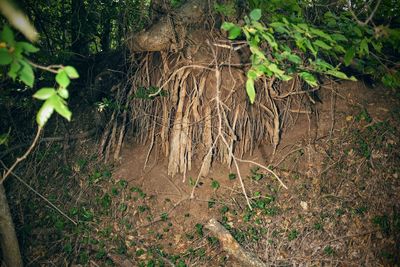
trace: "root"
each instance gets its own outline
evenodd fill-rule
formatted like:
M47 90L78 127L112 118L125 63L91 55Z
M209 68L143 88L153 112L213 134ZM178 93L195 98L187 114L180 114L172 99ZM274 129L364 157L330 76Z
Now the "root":
M146 158L147 163L151 153L161 154L168 159L168 175L182 174L185 182L186 173L193 168L193 162L201 162L196 183L203 177L208 175L213 162L218 161L235 168L248 205L250 204L239 168L239 163L247 163L259 166L274 176L283 188L288 188L275 172L259 163L243 160L244 155L252 154L262 142L273 144L272 158L279 145L281 132L294 124L298 116L310 111L305 94L309 92L301 89L302 85L299 79L295 78L290 82L283 83L271 78L265 78L256 84L257 98L253 105L249 104L245 90L246 70L247 64L243 64L237 52L228 45L221 45L217 40L222 39L214 32L201 32L191 36L192 41L200 45L194 54L189 59L179 52L151 52L143 56L135 71L131 71L129 86L119 85L116 89L116 103L123 108L114 110L101 139L99 154L106 160L110 159L109 153L113 151L113 160L118 159L124 137L128 131L127 125L131 125L130 129L137 142L148 145L149 149ZM273 162L264 158L263 162ZM191 198L195 197L193 188Z

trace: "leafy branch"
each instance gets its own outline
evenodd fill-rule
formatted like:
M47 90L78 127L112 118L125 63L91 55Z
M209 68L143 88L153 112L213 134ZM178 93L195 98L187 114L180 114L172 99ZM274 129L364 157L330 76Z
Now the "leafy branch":
M70 122L72 114L67 105L66 101L69 97L68 87L70 83L70 79L77 79L79 75L75 68L71 66L53 65L47 67L36 64L25 57L40 50L29 42L17 42L12 31L8 26L4 26L0 38L0 66L9 66L8 75L13 81L18 80L30 88L34 86L35 77L33 67L56 74L55 78L58 88L48 87L44 87L38 90L33 96L34 98L45 101L37 113L36 119L38 126L36 135L31 145L25 153L15 161L11 167L2 176L0 180L0 185L10 175L17 165L27 157L38 142L41 133L44 126L53 113L55 111Z
M75 79L79 77L79 75L75 68L71 66L55 65L47 66L42 66L33 62L25 57L40 50L28 42L17 42L11 29L6 25L1 32L0 45L0 65L9 66L8 76L15 81L17 79L27 86L31 88L33 87L35 79L33 68L39 69L56 74L55 78L58 88L48 87L40 88L33 96L34 98L45 101L37 114L36 119L39 127L43 127L46 123L54 111L69 121L70 121L72 114L68 108L66 101L69 97L68 87L70 83L70 79Z
M318 27L313 25L300 16L289 19L284 16L275 17L266 24L261 20L262 16L262 9L254 9L249 15L245 17L243 25L239 25L229 22L224 22L221 28L229 33L228 38L233 40L244 36L251 52L251 67L247 73L246 89L250 102L254 103L256 95L255 81L261 77L275 77L283 81L288 81L297 75L311 87L318 87L317 74L328 75L336 78L356 81L355 77L346 75L341 69L341 65L349 66L357 63L357 67L364 73L368 71L363 60L356 60L355 57L368 58L367 62L374 61L371 56L373 51L382 55L382 48L389 43L396 49L400 48L397 44L383 38L390 35L399 40L398 30L375 27L375 31L370 28L360 26L349 19L349 13L339 17L330 12L325 12L324 17L327 27ZM391 71L382 71L381 81L387 86L400 86L400 74L395 68ZM344 26L338 31L337 29L340 25ZM371 75L375 69L371 68ZM324 59L328 58L329 62ZM382 66L387 69L387 66Z

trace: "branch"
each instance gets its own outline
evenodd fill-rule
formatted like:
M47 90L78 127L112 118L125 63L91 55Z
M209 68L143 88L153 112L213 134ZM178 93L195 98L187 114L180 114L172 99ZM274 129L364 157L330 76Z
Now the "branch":
M58 70L56 69L59 69L63 67L63 65L55 65L45 66L39 65L29 60L26 61L31 65L36 68L50 72L56 74L58 74Z
M351 14L356 21L360 26L364 26L368 24L372 19L376 12L381 2L381 0L378 0L378 1L375 7L368 18L363 22L358 19L358 18L353 11L351 5L351 0L348 0L348 4L349 10Z
M224 250L234 257L244 265L242 266L266 267L264 266L268 266L263 262L255 255L243 249L237 241L233 237L216 219L212 218L205 226L205 228L211 231L218 239L221 243Z
M61 210L45 197L34 189L28 184L20 177L8 169L13 176L20 182L41 198L52 207L62 215L70 221L75 225L77 225L77 222L75 221L66 214ZM3 162L1 161L0 160L1 166L2 164L4 168L7 169L7 168Z
M28 149L21 157L17 158L13 165L12 165L2 177L0 181L0 185L1 183L2 185L5 180L12 172L19 163L27 158L27 157L31 152L32 150L36 145L38 141L43 128L39 126L35 137L34 140L31 145Z

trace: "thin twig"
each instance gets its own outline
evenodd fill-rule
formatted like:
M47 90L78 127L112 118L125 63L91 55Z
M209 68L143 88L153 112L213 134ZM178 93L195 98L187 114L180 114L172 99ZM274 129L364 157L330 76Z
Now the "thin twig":
M381 2L381 0L378 0L378 1L375 7L368 18L363 22L364 21L360 21L353 11L351 5L351 0L348 0L348 4L349 10L351 14L356 21L360 26L364 26L368 24L371 20L375 14Z
M282 181L276 173L267 167L263 165L253 161L250 160L236 159L241 162L253 164L267 171L273 175L285 189L289 189L288 188Z
M75 221L66 214L60 209L56 206L44 196L38 192L28 184L20 177L16 174L8 169L2 161L0 161L0 163L4 168L9 170L9 173L13 175L16 179L41 198L52 207L62 215L70 221L75 225L77 225L77 222Z
M57 65L43 66L37 64L31 61L27 60L27 62L31 65L36 68L50 72L56 74L58 74L58 70L56 70L62 68L65 66L61 65Z
M21 157L17 158L13 165L9 168L5 168L7 171L2 177L0 181L0 184L2 184L5 180L12 172L20 162L26 159L36 145L38 141L43 128L42 127L38 127L36 135L31 145L28 149Z

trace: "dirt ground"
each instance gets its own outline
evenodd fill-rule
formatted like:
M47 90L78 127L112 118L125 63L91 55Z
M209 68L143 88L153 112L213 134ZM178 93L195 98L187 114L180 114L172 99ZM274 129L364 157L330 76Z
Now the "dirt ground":
M189 266L244 266L209 240L211 235L201 228L213 217L225 225L244 248L255 253L270 266L309 266L316 265L339 266L373 266L398 264L400 224L399 157L398 143L399 103L392 93L382 88L370 88L361 83L350 83L344 82L322 91L322 104L316 104L317 115L297 113L295 125L283 132L282 141L275 156L267 153L273 149L264 145L251 155L247 155L246 159L274 167L276 173L289 189L284 189L273 176L251 164L241 164L240 169L247 193L251 198L253 210L248 210L235 169L215 163L208 176L200 178L200 185L194 188L199 165L185 176L168 177L167 172L167 163L153 154L145 165L149 147L132 144L124 148L120 166L114 170L113 177L117 180L126 180L130 186L139 188L148 195L144 200L149 210L141 214L136 212L137 203L131 201L132 212L129 216L136 227L138 236L143 237L146 243L162 247L166 254L193 254L184 261ZM153 215L153 220L148 222L146 212ZM137 247L127 249L135 254ZM206 257L198 256L200 248ZM195 197L191 198L193 188Z
M20 187L13 192L11 201L27 266L247 266L225 250L220 241L205 228L211 218L218 220L230 233L244 250L252 253L268 266L400 266L400 159L399 154L400 98L392 91L377 87L371 88L362 83L343 82L322 88L320 96L322 103L315 103L316 114L301 110L291 110L292 124L285 126L276 154L272 155L270 146L262 145L244 159L268 166L281 180L287 189L270 173L250 163L240 163L240 174L252 208L247 205L236 169L215 163L207 177L201 177L195 187L200 163L184 176L167 176L167 162L153 151L149 152L150 144L126 143L119 163L113 166L98 163L95 158L96 146L94 139L78 140L72 148L77 152L68 156L67 165L48 162L42 158L50 157L63 163L62 145L54 144L40 147L45 152L36 151L28 164L24 177L31 177L29 183L69 216L70 220L60 214L34 194Z

